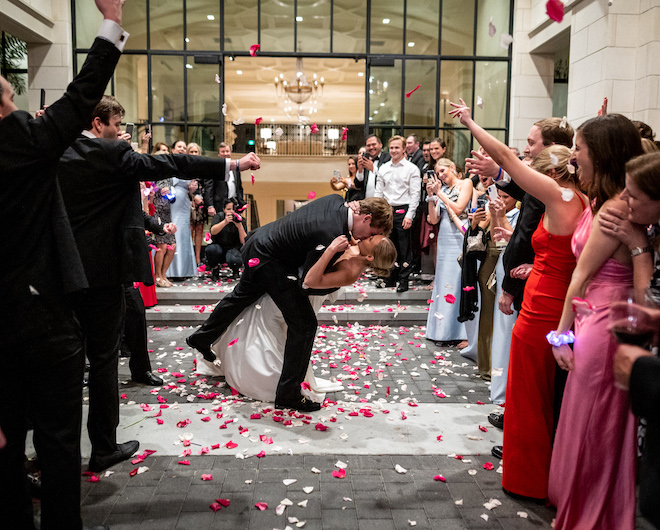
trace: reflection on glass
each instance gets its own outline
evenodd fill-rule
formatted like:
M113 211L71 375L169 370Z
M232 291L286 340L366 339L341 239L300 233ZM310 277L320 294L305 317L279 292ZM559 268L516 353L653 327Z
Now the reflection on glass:
M407 139L411 135L416 135L419 142L419 148L421 149L424 142L429 141L435 138L435 133L434 129L430 128L425 129L411 128L405 128L403 136Z
M443 0L442 5L442 32L441 55L473 55L474 44L473 40L474 32L474 22L475 0Z
M415 60L407 59L405 73L406 81L404 87L405 92L413 90L416 86L421 85L410 97L404 100L405 113L403 122L407 125L429 125L433 126L435 124L436 94L436 74L437 60Z
M164 125L154 124L152 127L152 146L159 142L165 143L169 146L172 146L176 141L185 140L184 129L184 125Z
M184 108L183 79L183 57L159 56L152 56L152 90L153 110L152 121L155 123L163 121L167 122L174 121L184 121L185 117Z
M219 51L220 47L220 3L215 0L188 0L186 4L186 22L187 26L186 37L186 45L188 50L200 50Z
M192 122L218 122L220 117L219 86L214 80L216 74L218 74L218 65L214 65L194 64L194 57L188 55L186 71L187 75L188 120Z
M444 157L451 159L456 165L458 172L464 172L465 158L470 156L472 138L469 132L465 129L441 130L439 137L443 139L448 147Z
M490 127L505 127L506 115L507 77L507 63L503 61L476 62L475 83L475 101L473 113L475 121L485 128ZM477 97L481 97L483 104L483 109L477 106Z
M441 3L436 0L417 0L407 2L406 7L406 40L404 49L406 54L425 55L438 55L439 12L439 4Z
M213 157L217 157L218 153L218 146L220 142L219 137L220 130L218 125L198 126L188 126L188 142L194 142L200 145L203 156ZM226 142L230 144L229 140L226 135Z
M371 134L375 135L380 139L383 144L383 151L386 152L388 151L388 142L391 137L400 134L400 129L397 127L383 127L378 126L371 128Z
M143 50L147 48L147 15L146 0L131 0L125 3L122 9L123 13L122 20L122 26L130 35L126 45L126 49L137 50Z
M98 31L98 29L103 19L102 15L93 2L86 0L75 0L75 24L76 46L78 48L86 49L90 48Z
M224 0L224 46L227 51L242 51L249 50L250 45L258 43L258 0Z
M441 64L441 84L439 93L440 101L440 117L439 121L441 126L460 126L458 120L453 120L448 113L452 109L449 104L449 101L458 102L459 98L463 98L466 102L470 102L472 97L472 73L473 63L469 61L443 61Z
M404 21L403 12L403 1L381 0L371 0L371 33L370 52L377 54L390 53L399 54L403 53L403 25Z
M508 53L508 48L505 49L500 46L500 35L512 33L509 27L510 4L510 0L478 0L477 19L477 40L476 55L483 56L493 56L506 57ZM495 36L490 37L489 32L489 22L491 18L496 30Z
M367 4L366 0L334 0L333 7L333 53L366 53L366 33L367 23L366 14Z
M277 0L261 0L261 46L263 50L279 52L294 52L294 2L284 2Z
M123 121L133 123L144 122L148 121L148 100L147 57L143 55L122 55L115 71L115 96L124 108L126 113Z
M297 37L297 51L301 52L330 53L330 24L331 0L317 0L312 3L303 2L299 1L296 15Z
M377 126L377 124L396 124L401 122L401 74L402 60L396 59L394 67L371 67L370 71L371 73L369 80L369 120L371 126Z
M179 50L183 49L183 0L159 0L150 2L150 48L153 50Z

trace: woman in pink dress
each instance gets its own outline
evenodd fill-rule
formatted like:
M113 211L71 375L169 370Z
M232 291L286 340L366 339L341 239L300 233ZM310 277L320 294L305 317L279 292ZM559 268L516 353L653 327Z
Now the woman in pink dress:
M616 238L600 230L598 220L601 212L610 209L627 212L627 203L618 196L625 186L625 163L642 152L641 139L634 125L624 116L613 114L588 120L579 127L576 134L575 155L580 183L591 200L591 208L585 210L573 237L572 248L578 261L568 289L561 319L554 335L548 341L560 344L575 322L575 339L573 351L567 344L555 345L553 352L559 366L569 372L552 454L549 483L549 499L557 506L556 529L633 530L635 520L635 470L636 422L631 410L627 393L614 386L613 357L617 344L609 331L608 313L611 302L621 290L633 287L630 250Z

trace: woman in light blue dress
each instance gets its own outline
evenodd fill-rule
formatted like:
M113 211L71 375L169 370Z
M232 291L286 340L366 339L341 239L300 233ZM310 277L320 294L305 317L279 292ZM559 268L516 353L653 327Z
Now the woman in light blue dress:
M435 169L438 179L429 179L427 186L430 201L435 202L436 208L429 207L429 223L434 224L440 223L437 244L436 266L434 287L427 321L426 338L433 341L460 341L466 339L465 325L457 321L461 289L461 268L457 260L462 251L464 235L461 228L463 220L467 218L466 210L472 195L473 185L470 179L460 180L454 164L450 159L443 158L437 161Z
M174 278L189 278L197 275L197 269L190 227L191 205L191 200L188 191L188 181L175 178L173 178L173 187L176 197L175 203L171 204L171 212L172 222L177 226L176 239L176 252L173 260L167 272L168 276ZM182 141L177 141L173 147L172 154L186 154L186 143Z

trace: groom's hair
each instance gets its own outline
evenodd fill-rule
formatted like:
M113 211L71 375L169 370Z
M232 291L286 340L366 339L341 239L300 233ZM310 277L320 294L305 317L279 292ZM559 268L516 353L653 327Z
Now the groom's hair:
M382 228L384 232L384 235L389 235L393 227L393 223L392 208L386 200L382 198L370 197L359 201L360 209L360 214L371 214L372 217L370 225L375 228Z

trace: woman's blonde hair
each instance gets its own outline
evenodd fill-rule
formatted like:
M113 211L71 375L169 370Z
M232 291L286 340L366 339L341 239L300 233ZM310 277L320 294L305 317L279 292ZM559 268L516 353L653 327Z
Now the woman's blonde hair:
M451 160L447 158L441 158L436 162L435 166L437 167L438 165L446 167L454 167L454 170L457 174L456 164Z
M388 277L394 265L397 255L396 249L392 241L388 237L384 237L373 249L373 260L370 265L370 267L376 276L384 277Z
M561 183L570 183L577 186L578 184L576 173L570 173L568 170L568 165L570 161L571 154L570 149L562 145L555 144L547 147L537 155L531 164L531 168L545 175L550 175L553 169L556 175L555 180Z

